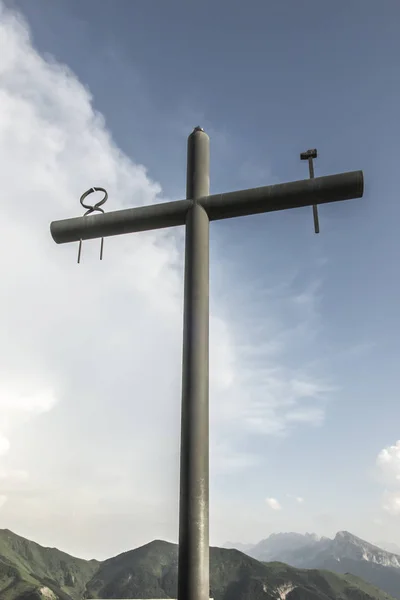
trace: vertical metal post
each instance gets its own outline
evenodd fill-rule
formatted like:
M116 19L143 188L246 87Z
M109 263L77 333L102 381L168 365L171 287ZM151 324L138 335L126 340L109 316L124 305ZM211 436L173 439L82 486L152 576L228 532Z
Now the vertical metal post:
M209 195L209 136L198 126L188 137L187 176L187 198L195 200L188 213L186 223L183 342L181 435L180 494L178 585L178 600L209 600L209 594L209 218L204 208L196 202L197 198Z

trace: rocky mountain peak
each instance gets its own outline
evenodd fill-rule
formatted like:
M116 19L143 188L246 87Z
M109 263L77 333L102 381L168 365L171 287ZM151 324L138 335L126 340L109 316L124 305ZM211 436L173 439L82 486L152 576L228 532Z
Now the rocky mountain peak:
M336 558L342 559L346 558L365 561L385 566L400 568L400 557L392 553L386 551L346 531L341 531L336 534L332 544L332 552Z

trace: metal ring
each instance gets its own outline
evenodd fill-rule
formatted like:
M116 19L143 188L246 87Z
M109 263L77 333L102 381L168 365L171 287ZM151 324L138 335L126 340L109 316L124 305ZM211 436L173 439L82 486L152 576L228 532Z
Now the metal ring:
M108 193L104 188L100 187L93 187L88 190L81 196L80 201L81 205L86 209L87 209L83 216L86 216L94 212L99 212L104 214L104 210L100 207L108 200ZM104 197L98 202L93 205L88 205L84 203L85 198L92 193L97 191L104 192ZM80 239L79 244L78 253L78 257L77 262L80 263L81 254L82 246L82 239ZM104 239L102 236L101 240L100 253L100 261L103 257L103 253Z
M80 202L83 207L87 209L85 216L91 213L96 211L104 213L104 210L100 208L108 199L108 193L104 188L100 187L92 187L83 194L80 199ZM88 205L83 202L87 196L96 191L100 191L104 193L104 198L98 202L93 205Z

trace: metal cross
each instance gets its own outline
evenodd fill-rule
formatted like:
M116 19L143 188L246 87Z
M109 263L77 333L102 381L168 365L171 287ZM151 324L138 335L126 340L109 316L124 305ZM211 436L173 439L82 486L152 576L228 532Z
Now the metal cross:
M209 195L209 137L199 126L188 137L186 199L177 201L52 222L50 228L53 239L58 244L184 225L186 229L185 252L182 388L181 438L178 600L209 600L209 588L209 222L217 220L358 198L363 196L363 172L357 171L214 195Z

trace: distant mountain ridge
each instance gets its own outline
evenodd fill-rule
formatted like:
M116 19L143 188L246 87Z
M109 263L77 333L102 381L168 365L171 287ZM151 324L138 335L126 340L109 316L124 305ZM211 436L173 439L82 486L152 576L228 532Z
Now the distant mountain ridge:
M345 573L349 572L360 577L399 599L400 599L400 556L369 543L346 531L339 531L333 539L325 537L320 538L314 534L280 533L271 535L246 551L249 555L261 561L281 561L297 568L314 569L326 569L339 573Z
M0 530L0 600L72 600L118 598L177 598L177 586L178 549L176 545L161 541L156 541L102 562L77 559L56 549L42 547L7 530ZM294 568L281 563L266 564L234 549L210 548L210 596L216 600L394 600L388 594L352 575L337 575L333 573L315 570L310 571Z
M306 548L310 549L317 546L324 538L320 538L315 534L306 533L304 534L292 533L276 533L272 534L266 539L261 541L257 544L247 550L250 556L266 562L276 560L276 556L280 556L279 560L286 561L282 558L287 554L289 557L296 551Z
M248 544L236 542L226 542L223 546L223 548L228 549L235 549L245 553L252 549L255 546L252 544Z

